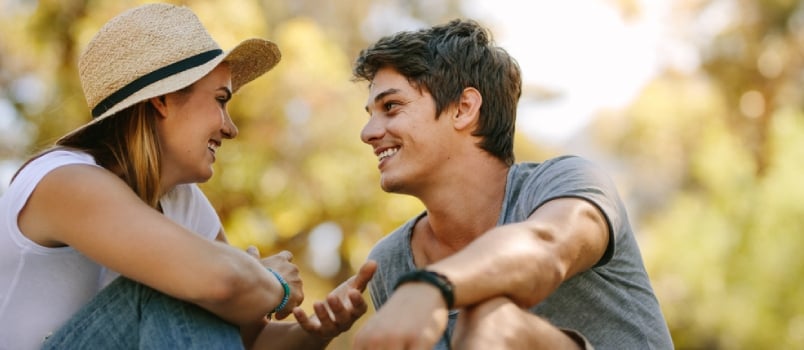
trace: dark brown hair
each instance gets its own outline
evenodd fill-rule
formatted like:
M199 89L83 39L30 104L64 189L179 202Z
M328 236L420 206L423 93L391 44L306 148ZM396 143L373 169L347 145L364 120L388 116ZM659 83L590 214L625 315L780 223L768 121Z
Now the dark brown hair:
M417 88L426 90L432 95L436 105L436 118L450 105L457 102L465 88L472 87L478 90L482 96L483 103L480 109L479 126L472 134L483 138L478 146L510 165L514 163L513 144L517 104L521 95L521 73L517 62L503 49L495 45L488 30L471 20L456 19L446 24L416 31L401 32L382 38L374 44L360 52L353 70L354 79L372 81L378 70L387 67L392 67L407 78Z

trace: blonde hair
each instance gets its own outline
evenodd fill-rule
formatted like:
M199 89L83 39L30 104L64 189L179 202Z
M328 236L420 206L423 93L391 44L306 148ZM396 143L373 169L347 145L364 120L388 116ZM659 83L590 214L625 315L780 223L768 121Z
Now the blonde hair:
M146 203L153 208L157 208L161 190L159 181L161 166L160 144L158 139L156 123L158 112L149 101L145 100L140 102L88 127L80 132L68 135L57 141L54 148L67 147L83 151L93 156L98 164L116 174Z

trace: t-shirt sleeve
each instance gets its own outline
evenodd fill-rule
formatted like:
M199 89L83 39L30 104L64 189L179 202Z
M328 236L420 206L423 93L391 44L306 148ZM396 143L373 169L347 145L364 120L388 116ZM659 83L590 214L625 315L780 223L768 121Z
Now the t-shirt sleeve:
M164 214L169 218L189 230L211 240L215 239L222 226L219 216L205 195L196 184L187 184L178 186L160 200Z
M603 256L596 266L601 266L608 262L614 252L615 243L626 231L623 226L627 219L624 206L610 177L599 167L586 159L575 156L566 156L548 160L537 167L527 176L522 179L523 183L521 187L520 200L528 205L520 206L520 210L524 210L523 217L527 217L545 203L551 200L561 198L580 198L586 200L598 208L603 215L607 223L609 231L609 243Z

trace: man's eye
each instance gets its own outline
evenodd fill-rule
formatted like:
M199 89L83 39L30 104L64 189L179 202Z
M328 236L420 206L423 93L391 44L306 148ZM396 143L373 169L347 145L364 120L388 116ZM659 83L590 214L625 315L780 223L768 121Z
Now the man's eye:
M400 104L397 103L395 102L386 102L383 106L386 111L389 111Z

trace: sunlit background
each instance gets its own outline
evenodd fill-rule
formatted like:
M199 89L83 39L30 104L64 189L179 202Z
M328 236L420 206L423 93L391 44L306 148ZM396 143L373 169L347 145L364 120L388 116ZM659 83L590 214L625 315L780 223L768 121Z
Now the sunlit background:
M238 246L257 245L265 256L286 248L294 252L305 277L305 309L354 272L377 240L423 208L414 198L386 194L379 190L375 156L359 140L359 131L366 119L363 107L367 86L351 81L350 64L362 47L387 34L445 22L456 17L471 17L490 27L497 42L517 58L522 68L525 87L519 111L516 150L519 161L535 161L570 152L595 160L611 173L627 203L649 273L678 349L804 348L804 237L804 187L801 183L804 160L804 5L795 0L494 0L363 0L341 1L283 0L174 1L191 7L225 49L250 36L271 38L282 48L283 60L273 71L241 90L230 109L241 132L238 139L224 143L219 153L215 178L202 186L220 214L232 243ZM19 164L89 118L75 69L77 56L100 25L118 13L142 1L64 0L0 0L0 194ZM352 331L333 342L329 349L349 349Z

